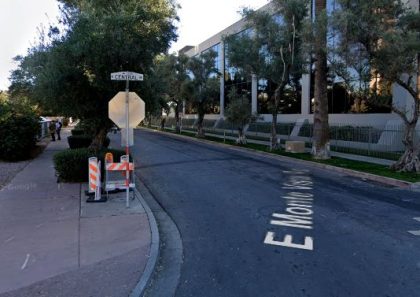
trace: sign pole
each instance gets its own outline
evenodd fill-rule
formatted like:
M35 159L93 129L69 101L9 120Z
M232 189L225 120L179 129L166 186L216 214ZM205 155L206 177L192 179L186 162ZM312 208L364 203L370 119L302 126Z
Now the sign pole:
M120 119L123 112L123 104L124 100L122 91L120 98L118 94L109 102L109 118L115 122L120 128L124 127L124 123L125 121L126 135L126 158L127 156L126 165L126 177L125 181L126 189L126 207L129 208L130 206L129 198L130 182L130 172L129 168L130 164L129 153L129 146L130 144L129 139L130 135L129 130L130 126L129 113L129 101L130 103L129 82L130 80L135 81L143 81L143 74L132 72L122 71L124 72L117 72L111 73L111 80L126 81L125 98L125 120ZM134 120L137 124L141 122L144 118L144 101L134 93L132 94L134 97L132 103L134 107L134 114L132 115ZM133 169L133 177L134 175L134 167ZM135 123L131 124L136 125Z
M127 75L126 84L126 112L126 154L127 158L126 167L126 207L128 208L130 207L129 198L129 184L130 186L129 177L129 164L130 160L129 155L129 78Z

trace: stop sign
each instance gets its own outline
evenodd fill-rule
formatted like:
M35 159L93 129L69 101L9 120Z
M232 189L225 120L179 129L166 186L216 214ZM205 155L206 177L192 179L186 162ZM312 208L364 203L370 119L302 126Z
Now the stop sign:
M120 128L126 128L126 111L125 107L126 101L126 92L118 92L109 102L109 118ZM133 128L137 126L145 117L145 104L143 100L134 92L129 92L129 128Z

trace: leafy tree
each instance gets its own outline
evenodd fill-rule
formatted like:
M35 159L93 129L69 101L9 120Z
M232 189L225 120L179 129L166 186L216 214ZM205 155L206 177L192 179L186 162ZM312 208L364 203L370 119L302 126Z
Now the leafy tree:
M12 75L12 91L26 91L31 98L65 116L71 116L88 120L96 132L91 147L97 149L101 147L108 131L112 124L108 117L108 102L115 94L118 89L124 89L124 83L110 81L110 73L125 70L144 73L147 80L155 56L167 50L171 41L176 39L174 23L176 16L174 3L164 0L103 0L99 1L85 0L63 1L63 12L62 23L65 31L61 32L59 28L50 28L48 35L51 42L43 43L31 49L27 56L23 57L18 68ZM130 89L138 92L141 96L147 85L143 83L132 83ZM144 98L148 106L148 98Z
M155 57L152 67L143 83L145 87L141 96L148 99L146 106L146 122L150 127L152 122L152 117L162 117L162 110L167 110L168 108L167 98L165 94L165 86L162 82L162 77L158 70L159 66L164 56L163 55L159 55Z
M237 126L238 132L238 138L236 142L239 144L246 144L246 137L244 133L244 129L246 125L250 123L252 119L256 116L251 113L251 106L248 99L246 95L239 95L236 89L233 87L228 95L230 102L225 112L225 115L229 122L230 122Z
M314 99L314 114L313 135L312 154L315 159L326 159L330 158L329 145L328 105L327 88L327 27L326 0L315 0L315 9L314 36L313 42L314 48L315 66Z
M209 110L210 104L219 99L220 85L218 75L218 71L215 67L215 60L217 53L213 51L208 51L197 57L191 57L186 66L192 79L183 87L183 92L188 100L193 103L193 105L197 110L198 115L197 128L197 137L204 137L203 122L204 116Z
M276 129L277 121L277 116L282 107L282 104L287 104L288 95L291 90L296 90L300 88L300 78L303 71L302 39L301 33L303 21L307 14L307 1L301 0L277 0L273 2L273 12L269 12L246 10L243 13L250 28L249 30L239 34L229 36L224 39L227 45L227 55L231 65L238 68L249 76L253 74L265 79L277 86L273 96L269 99L271 104L270 108L272 115L272 122L271 131L273 148L277 147L277 133Z
M177 55L172 54L163 57L162 59L157 65L156 71L158 76L160 77L160 83L163 87L163 93L167 103L168 103L170 108L173 108L175 114L176 124L176 132L180 134L180 114L182 106L183 101L186 95L185 93L186 85L189 81L189 77L187 71L188 56L182 55Z
M391 167L397 171L420 172L420 166L419 155L420 145L414 143L415 129L418 122L420 107L420 59L419 55L420 49L420 12L409 9L401 0L374 0L370 1L354 0L350 1L339 0L342 9L336 12L334 16L334 26L340 34L340 44L341 59L352 68L357 68L360 63L366 66L365 85L371 94L370 99L376 105L388 105L402 120L405 126L404 139L405 151L401 158ZM409 110L383 100L381 93L383 85L396 84L406 90L413 104ZM356 53L359 59L351 59Z
M9 97L7 92L1 91L0 92L0 104L5 103L7 100L8 102L8 97Z

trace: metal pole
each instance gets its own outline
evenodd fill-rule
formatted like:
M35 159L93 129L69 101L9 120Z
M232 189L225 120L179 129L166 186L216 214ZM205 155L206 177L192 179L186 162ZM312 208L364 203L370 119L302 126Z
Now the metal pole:
M130 162L129 153L129 78L127 74L126 87L126 154L127 158L126 167L126 207L128 208L130 207L129 200L129 184L130 186L129 177L129 160Z

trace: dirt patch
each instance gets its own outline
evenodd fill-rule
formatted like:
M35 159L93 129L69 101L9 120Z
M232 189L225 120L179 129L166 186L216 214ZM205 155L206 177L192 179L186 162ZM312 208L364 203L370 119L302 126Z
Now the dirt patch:
M31 162L31 160L35 158L42 153L45 148L49 143L49 139L44 139L37 143L37 144L30 153L30 159L22 161L15 162L1 161L0 159L0 190L5 186L22 170Z
M1 189L9 183L17 173L18 173L30 163L30 159L25 161L15 162L8 162L0 161L0 189Z

